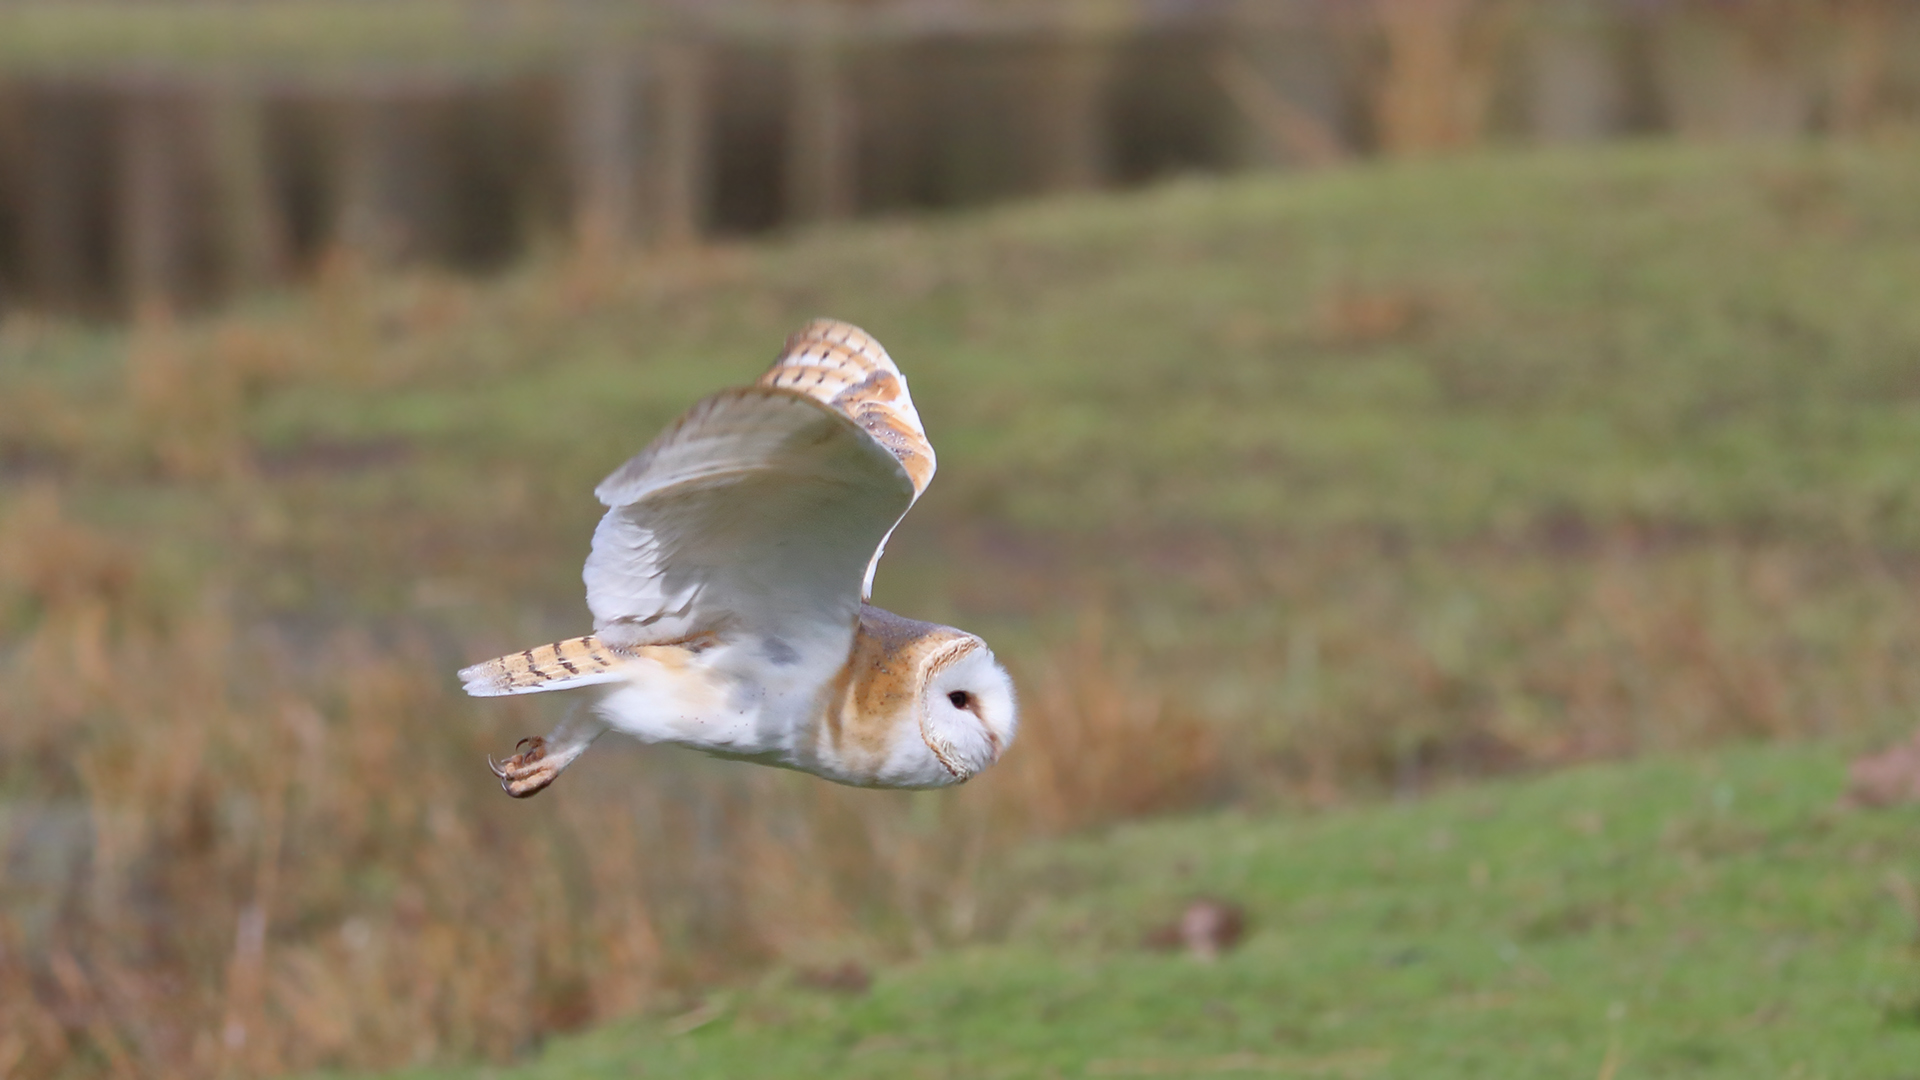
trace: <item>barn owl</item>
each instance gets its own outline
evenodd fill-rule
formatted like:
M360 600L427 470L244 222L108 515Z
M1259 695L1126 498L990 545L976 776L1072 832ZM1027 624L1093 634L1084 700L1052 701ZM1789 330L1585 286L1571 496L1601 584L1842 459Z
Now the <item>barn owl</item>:
M595 489L607 511L595 531L583 575L595 632L486 661L459 672L468 694L485 697L593 686L599 695L591 710L576 710L545 737L524 738L504 764L489 762L508 794L523 798L541 791L609 727L638 738L801 771L856 786L918 788L962 783L997 761L1017 733L1017 706L1012 680L979 636L895 615L866 603L886 540L935 474L935 457L902 375L877 340L844 321L816 320L792 336L774 366L752 386L724 390L699 402Z

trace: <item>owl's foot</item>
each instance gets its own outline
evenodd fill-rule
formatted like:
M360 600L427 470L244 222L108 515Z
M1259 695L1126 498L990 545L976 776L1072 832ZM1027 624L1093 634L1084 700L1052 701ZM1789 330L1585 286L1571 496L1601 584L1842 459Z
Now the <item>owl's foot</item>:
M521 739L516 745L516 753L501 764L488 759L489 766L500 780L503 790L516 799L530 797L550 785L570 759L550 756L547 751L547 740L543 737L536 736Z
M547 788L566 767L579 757L608 726L592 710L575 706L548 735L523 738L515 746L516 753L502 763L487 762L506 792L516 798L526 798Z

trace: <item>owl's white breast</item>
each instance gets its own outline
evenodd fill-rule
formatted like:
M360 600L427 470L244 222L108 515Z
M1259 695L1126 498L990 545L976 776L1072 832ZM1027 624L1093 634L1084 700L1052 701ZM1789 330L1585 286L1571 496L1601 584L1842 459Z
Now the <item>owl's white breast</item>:
M926 745L919 721L929 657L965 634L864 605L850 651L830 666L803 644L740 635L694 650L666 647L639 648L622 681L607 685L596 709L613 728L646 742L675 744L713 754L792 768L856 786L929 787L951 784L957 778Z
M606 685L595 710L613 728L647 743L669 743L714 754L815 771L803 736L813 728L823 688L843 661L825 663L816 648L753 635L719 636L699 650L662 646L637 648L620 681Z

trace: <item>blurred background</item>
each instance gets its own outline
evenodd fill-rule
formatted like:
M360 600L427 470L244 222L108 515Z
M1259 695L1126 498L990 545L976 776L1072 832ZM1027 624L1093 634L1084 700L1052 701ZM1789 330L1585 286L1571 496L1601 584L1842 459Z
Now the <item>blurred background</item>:
M1920 439L1920 6L1892 0L916 0L835 3L456 0L46 3L0 5L0 1012L0 1076L243 1076L516 1058L556 1032L698 1006L711 989L779 971L866 987L867 971L1017 934L1049 876L1011 853L1147 815L1215 809L1295 816L1549 766L1779 741L1861 752L1911 730L1920 698L1920 500L1911 463ZM873 793L606 740L550 793L523 805L500 795L483 759L552 724L561 702L465 700L451 673L462 664L586 629L578 572L597 513L591 486L700 395L757 377L789 331L818 314L863 324L908 373L944 469L888 550L875 602L983 633L1017 676L1026 714L1021 741L997 769L957 793Z
M1920 31L1908 6L1887 0L1678 2L1326 2L1322 0L909 0L858 3L372 2L286 0L268 3L8 4L0 29L0 306L110 314L145 303L201 305L248 289L308 279L329 254L350 254L376 265L427 263L479 272L561 243L590 250L669 246L861 216L970 206L1043 193L1137 185L1173 174L1329 166L1357 156L1430 154L1490 144L1552 145L1662 135L1693 139L1853 135L1910 115L1920 94Z

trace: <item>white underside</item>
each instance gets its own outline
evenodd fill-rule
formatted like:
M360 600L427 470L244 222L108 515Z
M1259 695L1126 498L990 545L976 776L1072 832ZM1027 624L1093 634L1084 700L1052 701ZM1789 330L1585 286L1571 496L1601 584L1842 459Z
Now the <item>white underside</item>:
M728 654L738 645L721 645L708 650L684 666L670 667L645 658L621 670L624 678L605 687L595 710L615 729L644 742L677 744L705 751L758 758L791 752L792 734L819 690L819 686L789 685L770 690L759 682L731 673Z
M803 663L777 668L750 652L751 641L716 645L677 667L644 658L622 669L623 680L603 687L594 711L608 726L643 742L673 744L716 755L800 770L848 785L892 787L933 787L954 781L926 747L912 716L902 716L882 760L847 760L837 753L823 734L822 712L826 679L805 674L819 669Z

